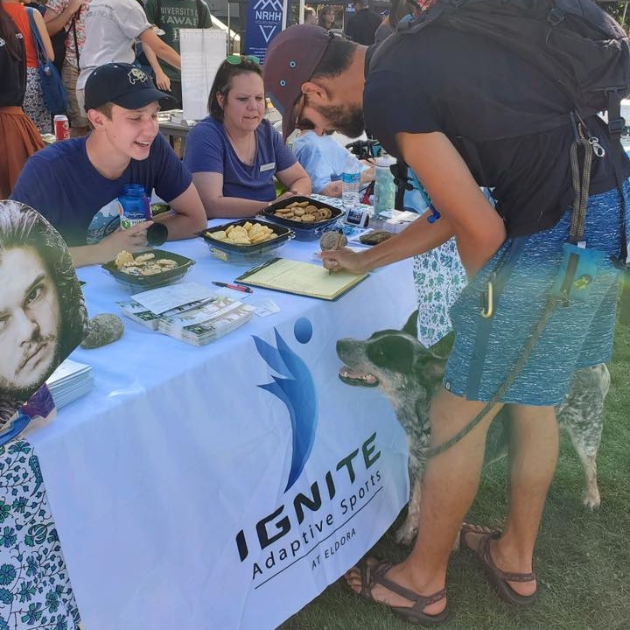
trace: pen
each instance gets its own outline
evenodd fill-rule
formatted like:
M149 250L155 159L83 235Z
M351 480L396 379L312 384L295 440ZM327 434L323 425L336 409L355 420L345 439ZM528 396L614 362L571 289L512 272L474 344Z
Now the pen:
M243 292L249 293L253 293L253 289L249 287L240 285L226 283L224 282L213 281L212 283L217 286L226 288Z

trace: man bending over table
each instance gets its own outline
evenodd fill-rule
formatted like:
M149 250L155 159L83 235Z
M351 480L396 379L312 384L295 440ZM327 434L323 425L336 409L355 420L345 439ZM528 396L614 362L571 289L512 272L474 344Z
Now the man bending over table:
M153 223L148 221L123 231L119 226L116 200L126 184L142 184L149 195L154 188L157 195L171 206L173 213L153 219L167 226L169 240L188 238L206 226L205 212L190 175L159 131L157 115L159 109L158 100L169 96L156 89L148 75L130 64L110 63L97 68L90 76L86 85L85 98L88 119L93 129L89 136L58 142L42 150L28 160L13 191L12 198L34 207L54 225L68 243L75 267L108 262L123 250L138 251L147 247L147 230Z
M532 559L546 497L558 457L558 430L554 407L564 399L573 371L607 361L611 356L619 275L611 259L625 252L624 211L630 201L630 163L618 140L609 136L605 123L595 115L574 126L573 104L543 70L492 38L458 30L437 20L418 32L396 32L374 49L333 37L320 27L293 26L275 36L265 56L265 87L284 117L284 138L296 127L322 133L336 130L355 137L367 126L385 149L412 168L442 215L437 221L419 219L398 235L362 253L349 250L322 251L325 268L360 273L432 250L454 236L462 262L471 280L450 310L456 336L441 385L430 405L431 445L456 444L429 459L423 478L418 535L411 555L400 565L368 558L346 574L347 582L356 593L388 606L398 615L426 626L441 623L448 617L446 583L450 553L459 534L463 548L475 552L485 574L502 599L518 607L535 603L538 586ZM487 428L504 403L510 411L510 499L508 516L501 531L461 524L477 494L483 462ZM603 143L601 153L593 159L587 212L583 232L571 228L573 189L570 149L576 137L596 137ZM567 292L567 304L554 309L550 299L556 279L573 284L562 265L565 243L576 236L587 243L584 255L596 258L588 301ZM471 422L491 400L498 402L476 427ZM480 191L481 184L493 189L494 208ZM508 94L502 85L518 75ZM439 60L439 69L422 62L426 59ZM414 81L408 81L409 68L414 68ZM519 370L519 360L530 355Z

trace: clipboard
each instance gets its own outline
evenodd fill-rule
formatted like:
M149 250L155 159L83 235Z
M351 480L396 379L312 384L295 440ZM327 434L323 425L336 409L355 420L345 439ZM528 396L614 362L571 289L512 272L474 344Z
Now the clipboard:
M234 280L242 284L331 301L336 299L364 280L369 274L362 274L358 275L343 271L331 274L320 265L304 262L281 258L273 258L264 263L251 269Z

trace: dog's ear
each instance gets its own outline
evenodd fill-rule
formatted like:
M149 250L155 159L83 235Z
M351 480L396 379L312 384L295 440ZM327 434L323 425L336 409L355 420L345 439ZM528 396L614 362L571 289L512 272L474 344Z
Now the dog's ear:
M431 376L441 380L444 374L447 360L452 348L454 341L454 333L451 332L427 350L429 356L427 358L425 368Z
M411 315L408 319L405 325L402 330L404 332L416 338L417 338L418 330L417 321L418 323L418 310L416 309Z
M450 355L455 339L455 335L452 331L441 339L430 348L430 351L437 357L441 357L446 358Z
M424 382L438 381L442 378L444 373L447 359L435 353L432 348L427 348L418 341L418 348L420 351L416 353L414 359L413 372Z
M431 380L437 380L441 379L444 373L446 364L446 356L443 356L442 351L452 346L452 338L449 334L449 340L445 342L440 342L431 348L427 348L417 341L419 347L421 351L416 353L413 362L413 368L414 373ZM415 310L408 319L403 329L403 331L417 340L418 330L418 310Z
M444 374L446 365L446 358L436 355L429 349L424 365L424 370L433 378L441 380Z

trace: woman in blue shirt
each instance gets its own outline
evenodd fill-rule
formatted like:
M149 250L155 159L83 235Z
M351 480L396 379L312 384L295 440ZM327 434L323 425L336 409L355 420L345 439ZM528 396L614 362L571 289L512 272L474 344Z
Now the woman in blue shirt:
M308 195L311 191L310 179L291 151L283 143L281 136L264 117L265 99L261 68L253 59L242 56L229 56L219 68L211 90L208 105L210 116L200 122L190 131L186 145L184 163L191 172L208 217L242 217L253 216L275 199L274 175L288 191L281 197L288 197L294 194Z

